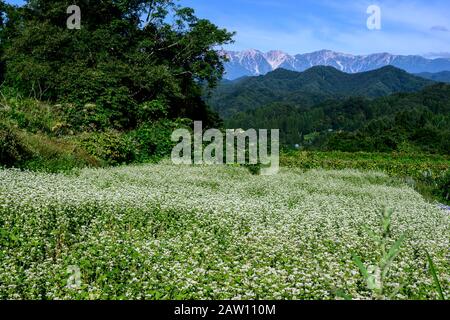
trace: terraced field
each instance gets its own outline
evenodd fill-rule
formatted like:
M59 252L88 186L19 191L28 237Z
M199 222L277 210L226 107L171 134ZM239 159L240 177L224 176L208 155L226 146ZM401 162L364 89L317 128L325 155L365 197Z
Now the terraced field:
M344 296L356 299L388 298L395 299L434 299L439 297L435 282L430 272L426 251L431 255L444 295L450 295L449 254L450 217L447 211L427 202L410 187L379 173L365 173L349 170L336 171L283 169L277 176L266 177L251 175L245 168L227 167L181 167L167 164L99 169L84 169L69 175L23 172L8 169L0 170L0 299L314 299L335 299ZM376 265L382 253L371 232L380 233L383 208L393 209L393 214L387 244L391 245L404 234L405 239L382 284L383 288L376 295L354 260L355 255L376 275Z

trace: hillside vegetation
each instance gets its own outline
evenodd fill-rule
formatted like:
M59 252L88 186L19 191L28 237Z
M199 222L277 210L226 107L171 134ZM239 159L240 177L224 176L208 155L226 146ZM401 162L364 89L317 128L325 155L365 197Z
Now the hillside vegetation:
M100 167L130 163L153 162L169 155L174 145L170 138L171 133L176 129L191 126L191 119L160 119L140 124L137 128L126 130L120 130L112 128L106 128L102 130L94 130L90 128L92 118L97 117L97 106L92 104L85 105L81 113L74 111L78 108L71 104L58 104L44 103L33 99L13 98L0 99L0 165L11 167L51 172L69 171L74 168L89 167ZM82 129L77 127L77 123L85 123L86 127Z
M287 146L292 147L296 144L304 148L327 150L381 152L401 151L449 154L450 150L450 85L442 84L435 84L415 93L399 93L371 100L359 97L340 100L330 100L306 109L293 105L280 102L270 104L261 108L235 114L226 121L226 126L232 128L280 128L281 141Z
M434 73L430 73L426 72L417 74L416 75L427 79L435 81L440 82L450 83L450 71L444 71L442 72Z
M281 158L281 164L283 167L300 169L305 170L317 169L338 170L351 169L366 172L374 171L378 172L382 172L390 176L394 180L403 182L421 193L425 198L431 202L439 201L450 205L450 156L409 153L390 153L342 152L336 151L330 152L312 151L290 151L283 154Z
M397 92L415 92L432 83L432 81L411 75L404 71L391 66L384 67L377 70L355 74L344 73L332 67L319 66L311 68L301 73L282 69L278 69L264 76L254 77L248 77L233 81L222 82L220 86L214 90L207 101L220 115L227 118L238 112L257 109L272 103L281 103L291 105L303 110L326 100L356 96L372 98L384 96Z
M223 59L213 48L231 42L233 34L216 26L207 20L197 18L192 9L179 6L175 1L159 0L150 2L141 0L78 2L82 14L82 29L69 30L66 25L68 3L64 0L34 0L21 7L8 5L0 0L0 138L0 166L12 166L36 170L59 171L75 167L111 165L126 163L151 161L167 155L171 149L170 135L173 130L190 124L192 120L202 120L205 126L221 127L221 120L202 100L202 86L214 87L221 78L223 71Z

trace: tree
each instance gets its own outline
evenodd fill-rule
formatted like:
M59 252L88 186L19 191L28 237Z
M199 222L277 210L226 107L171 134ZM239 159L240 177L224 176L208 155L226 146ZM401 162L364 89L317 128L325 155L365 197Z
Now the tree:
M15 88L24 95L46 100L71 103L78 108L75 112L82 112L85 104L97 104L98 113L109 120L106 125L118 128L133 128L144 119L139 119L141 107L153 101L165 105L170 117L199 117L195 120L214 121L218 120L201 100L201 85L213 87L221 79L223 72L223 58L214 48L231 42L233 34L216 26L207 20L197 18L192 9L181 7L171 0L108 0L100 1L78 0L29 0L26 6L14 9L10 14L14 22L5 28L7 37L2 35L2 57L6 64L6 84ZM81 30L71 30L66 27L67 7L74 4L81 8Z

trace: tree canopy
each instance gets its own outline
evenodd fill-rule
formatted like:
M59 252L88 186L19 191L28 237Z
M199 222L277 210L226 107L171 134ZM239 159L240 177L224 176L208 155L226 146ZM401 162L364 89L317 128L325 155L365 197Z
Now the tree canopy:
M97 109L95 121L91 119L96 130L111 127L123 129L136 127L139 123L151 120L155 115L192 118L216 123L218 119L201 100L201 88L205 85L212 87L221 79L223 71L223 59L215 48L231 42L233 34L216 26L207 20L196 18L193 9L182 7L172 0L105 0L101 1L79 0L28 0L26 6L16 7L0 2L0 50L4 83L22 95L48 101L74 104L75 112L83 112L85 104L95 104ZM67 8L74 4L81 8L81 30L68 29L66 23L69 16Z
M399 93L371 100L364 97L354 97L338 100L329 100L308 108L304 108L284 102L272 103L260 108L237 113L225 121L228 128L280 128L280 138L282 143L291 147L297 144L307 148L326 150L385 152L398 151L406 148L406 151L415 151L448 154L450 149L450 84L435 84L415 93Z

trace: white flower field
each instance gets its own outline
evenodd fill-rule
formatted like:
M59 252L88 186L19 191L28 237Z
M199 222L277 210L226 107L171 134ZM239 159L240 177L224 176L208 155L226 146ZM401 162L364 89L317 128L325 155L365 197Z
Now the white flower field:
M355 299L375 299L352 256L357 255L368 268L381 258L378 246L368 230L381 230L380 217L385 207L393 210L390 240L393 244L402 234L406 237L385 278L382 299L435 299L439 298L426 254L430 253L444 294L449 297L450 277L449 273L450 217L448 212L428 203L412 189L380 173L362 173L355 171L299 171L284 169L276 176L257 176L240 167L201 167L161 164L101 169L84 169L70 175L23 172L10 169L0 170L0 299L336 299L344 295ZM80 271L78 286L68 285L74 265Z

